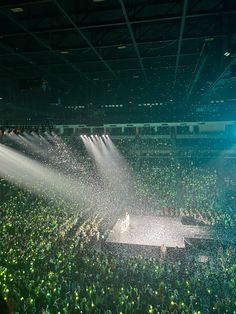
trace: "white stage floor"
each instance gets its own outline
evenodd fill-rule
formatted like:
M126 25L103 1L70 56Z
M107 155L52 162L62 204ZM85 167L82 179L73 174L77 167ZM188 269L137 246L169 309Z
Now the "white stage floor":
M120 223L118 221L111 231L106 241L106 242L111 243L118 243L138 245L153 246L160 246L163 244L167 247L174 247L183 248L185 247L184 240L184 225L182 225L180 218L165 217L157 216L130 216L130 224L127 230L122 233L117 231L118 229L116 225Z
M181 221L181 217L175 218L176 217L153 216L139 216L131 215L129 220L130 222L128 227L125 231L121 232L121 220L118 220L110 232L106 242L109 243L116 243L133 245L152 246L159 247L164 244L168 248L185 248L185 243L184 239L216 240L222 242L226 242L230 241L236 243L236 230L232 227L227 229L222 227L184 225Z

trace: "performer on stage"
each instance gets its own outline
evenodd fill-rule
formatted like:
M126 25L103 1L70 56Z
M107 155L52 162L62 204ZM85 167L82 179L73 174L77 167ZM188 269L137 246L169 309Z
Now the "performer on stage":
M163 243L160 247L160 255L161 259L164 259L166 255L167 249L165 245Z

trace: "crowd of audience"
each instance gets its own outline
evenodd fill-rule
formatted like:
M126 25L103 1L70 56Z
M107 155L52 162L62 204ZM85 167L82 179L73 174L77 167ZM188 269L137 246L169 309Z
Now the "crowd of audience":
M54 313L58 314L73 313L121 314L168 313L199 313L236 313L236 251L233 245L220 245L214 254L209 250L204 253L209 257L203 262L199 261L197 252L190 252L178 260L168 259L168 252L166 257L138 255L133 256L110 253L102 249L106 234L103 223L104 217L96 213L83 214L81 209L71 208L62 200L55 202L33 194L1 180L0 184L3 191L0 214L0 289L3 296L10 306L13 313ZM166 162L156 161L152 164L148 161L141 163L136 170L134 166L135 190L139 199L151 199L150 205L157 204L157 214L176 216L191 216L207 225L217 225L236 226L235 209L229 206L222 208L218 205L218 173L209 167L203 167L191 164L183 165L172 161ZM225 178L225 182L230 182L231 178Z
M191 216L202 221L206 224L219 224L223 223L229 226L234 226L236 222L234 217L236 196L235 192L236 188L236 184L232 177L235 167L231 167L231 175L225 176L219 179L219 171L216 165L205 165L203 166L193 162L184 163L177 162L173 159L165 160L159 159L151 160L147 159L145 162L144 160L135 173L135 179L137 198L151 200L156 204L159 204L160 214L176 216ZM231 194L226 197L228 189Z

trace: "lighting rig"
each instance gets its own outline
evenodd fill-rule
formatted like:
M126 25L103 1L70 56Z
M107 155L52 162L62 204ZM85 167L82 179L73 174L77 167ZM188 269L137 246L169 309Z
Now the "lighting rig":
M10 125L8 126L0 126L0 138L1 138L7 135L10 136L14 134L16 135L20 135L24 133L25 132L29 133L29 134L33 132L39 135L42 134L44 134L46 132L50 133L53 131L53 127L51 127L47 125Z

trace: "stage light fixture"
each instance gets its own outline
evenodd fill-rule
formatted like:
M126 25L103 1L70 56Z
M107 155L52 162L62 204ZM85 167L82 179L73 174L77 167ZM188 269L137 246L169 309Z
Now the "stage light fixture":
M230 52L226 51L224 54L224 56L229 57L230 56Z
M21 7L16 7L9 9L14 13L19 13L24 12L24 9Z
M126 49L128 47L125 45L121 45L116 47L118 48L116 49Z

